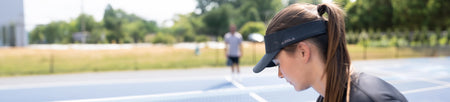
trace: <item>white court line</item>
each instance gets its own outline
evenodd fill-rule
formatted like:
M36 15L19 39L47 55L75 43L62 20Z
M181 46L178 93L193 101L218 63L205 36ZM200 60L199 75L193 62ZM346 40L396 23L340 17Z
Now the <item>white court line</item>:
M101 102L116 101L120 101L136 99L143 99L149 101L156 100L156 101L160 100L169 99L180 99L189 98L202 97L206 94L210 96L231 94L242 93L246 93L248 92L251 97L260 102L266 102L268 101L251 91L270 91L291 88L292 86L288 84L266 85L261 86L247 87L226 77L226 80L231 82L231 83L237 87L237 89L235 88L220 89L214 90L205 90L207 91L201 90L194 91L180 92L171 93L153 94L146 95L126 96L112 97L100 98L84 99L66 100L54 101L57 102Z
M236 82L236 81L231 79L231 77L227 76L229 77L225 77L226 80L230 82L235 86L242 90L246 90L246 87L239 83L240 82ZM249 95L253 98L259 102L269 102L263 98L255 93L253 92L249 92Z
M91 99L87 99L71 100L55 101L53 102L91 102L108 101L124 100L131 99L144 98L159 97L163 97L178 96L183 95L198 94L205 93L202 91L189 91L187 92L170 93L160 94L143 95L133 96L129 96L117 97L103 98Z
M205 96L205 94L212 95L212 96L217 95L231 94L240 93L245 93L250 92L252 93L248 93L257 100L259 101L266 102L268 102L260 99L264 99L251 91L259 91L257 90L264 91L271 91L289 88L293 87L292 86L288 84L281 84L277 85L270 85L251 87L246 87L246 89L238 89L234 88L222 89L206 91L200 91L202 90L194 91L181 92L169 93L155 94L145 95L127 96L113 97L101 98L85 99L67 100L53 101L56 102L102 102L126 100L137 99L145 99L148 101L166 99L164 98L175 99L173 98L182 99L188 97L188 98L192 98Z
M248 94L259 102L267 102L267 100L266 100L260 96L253 92L251 92Z

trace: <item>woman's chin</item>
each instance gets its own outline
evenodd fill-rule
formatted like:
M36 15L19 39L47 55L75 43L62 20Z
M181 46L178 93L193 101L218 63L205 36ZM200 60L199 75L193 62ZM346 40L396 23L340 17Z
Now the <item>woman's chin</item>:
M294 86L295 90L298 91L302 91L307 89L311 87L304 87L296 86L298 87Z

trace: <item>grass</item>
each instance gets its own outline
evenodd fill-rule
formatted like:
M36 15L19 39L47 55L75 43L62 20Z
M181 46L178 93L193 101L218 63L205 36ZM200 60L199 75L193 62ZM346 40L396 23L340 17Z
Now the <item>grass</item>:
M169 46L153 46L149 47L136 47L131 49L111 50L46 50L23 48L6 48L0 49L0 76L13 76L30 75L45 74L64 73L87 72L107 71L130 70L142 70L165 69L200 68L198 67L225 67L225 63L226 61L223 49L218 49L202 48L200 56L194 55L195 51L190 49L179 49ZM241 66L250 66L255 65L265 52L263 43L255 44L247 43L249 44L244 45L244 55L241 59ZM396 47L386 47L384 48L367 48L367 59L390 59L395 58ZM423 48L401 48L399 51L399 58L419 57L423 57L430 53L431 49ZM363 60L363 48L360 46L352 45L348 45L348 47L352 60ZM439 50L439 55L450 55L449 48Z

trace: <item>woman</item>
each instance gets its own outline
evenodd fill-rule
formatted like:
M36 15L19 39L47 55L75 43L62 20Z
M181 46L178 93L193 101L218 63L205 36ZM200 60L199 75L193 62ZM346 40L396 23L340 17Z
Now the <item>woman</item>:
M282 10L274 16L267 28L265 39L266 53L254 68L253 72L258 73L266 67L278 66L278 76L287 80L298 91L304 90L311 87L320 94L317 102L336 102L340 101L365 102L407 101L405 97L396 89L391 85L380 78L362 73L352 73L350 65L351 63L345 40L345 31L344 12L336 5L331 3L319 4L321 5L299 4L293 4ZM327 13L327 17L324 17L324 13Z

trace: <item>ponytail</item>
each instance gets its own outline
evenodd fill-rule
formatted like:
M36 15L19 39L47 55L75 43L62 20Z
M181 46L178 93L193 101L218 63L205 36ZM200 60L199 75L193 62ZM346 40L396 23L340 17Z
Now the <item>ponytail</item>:
M327 24L328 29L327 33L328 37L328 47L326 52L325 75L327 75L326 88L324 99L325 102L330 102L343 101L345 96L347 96L345 100L349 101L350 79L350 63L351 65L349 54L347 50L345 36L345 23L344 18L345 14L338 6L332 3L325 3L323 4L319 4L317 8L320 17L321 17L328 21L328 26ZM324 13L328 13L328 19L325 19L323 15Z

